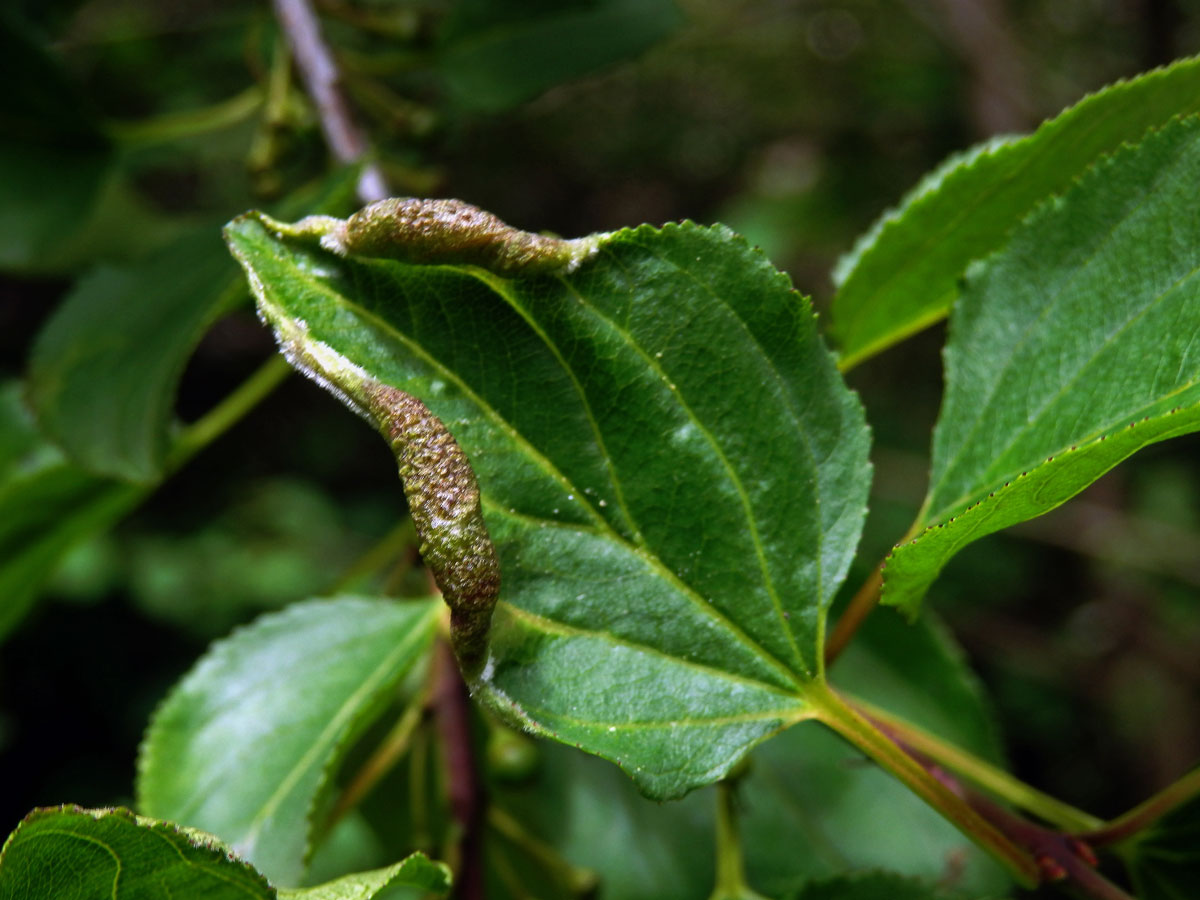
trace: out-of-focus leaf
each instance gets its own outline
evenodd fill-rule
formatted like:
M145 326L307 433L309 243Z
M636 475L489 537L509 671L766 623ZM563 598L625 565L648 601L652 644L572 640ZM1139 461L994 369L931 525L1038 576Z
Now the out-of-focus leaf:
M0 8L0 83L5 84L5 100L0 106L0 239L0 270L38 270L44 256L50 256L85 222L110 162L111 150L89 105L26 23L8 7Z
M501 559L503 595L494 617L489 657L475 693L522 726L616 761L652 796L671 798L723 776L754 744L813 713L810 694L818 691L825 610L846 573L861 528L870 470L862 409L838 374L815 329L811 307L765 259L726 229L688 224L626 230L594 238L595 254L572 271L498 276L477 267L420 265L345 258L298 241L285 241L249 215L229 225L227 236L289 358L353 405L381 383L419 396L452 431L478 474L485 518Z
M964 895L943 891L928 883L887 872L871 872L839 877L810 883L793 896L792 900L965 900Z
M357 873L313 888L276 891L258 871L238 858L215 837L204 832L138 816L121 808L94 810L65 806L33 811L8 838L0 855L0 900L276 900L371 900L386 889L404 886L441 893L449 887L449 869L417 853L398 863L375 871Z
M217 835L277 883L299 883L324 806L320 800L349 744L372 720L406 672L422 658L433 635L441 605L438 600L404 602L341 598L300 604L262 618L214 646L155 712L140 754L137 787L140 808L148 814L198 827Z
M463 109L496 112L529 100L551 87L639 53L670 33L683 19L672 0L502 0L469 0L456 5L455 13L446 24L439 53L439 70L453 101Z
M94 473L134 482L153 482L162 476L167 461L177 384L191 353L213 321L245 298L245 289L220 240L216 224L187 231L146 258L121 265L101 265L81 278L40 332L32 350L29 377L29 397L43 429L81 467ZM280 205L282 214L343 213L352 197L357 167L346 167L285 199Z
M572 866L595 874L598 897L604 900L685 900L707 896L713 886L714 809L711 791L700 791L666 805L647 800L619 770L597 759L550 742L539 741L533 746L538 760L535 775L519 785L494 780L488 790L498 808L536 840L553 849ZM523 855L520 844L507 839L494 825L490 831L495 850L547 900L566 900L577 895L583 874L573 870L548 871L544 859Z
M1119 848L1127 866L1139 900L1190 900L1195 897L1197 886L1200 882L1200 799L1193 799L1164 816Z
M125 542L130 592L138 607L149 616L209 641L251 617L330 590L334 575L344 571L366 551L374 536L359 532L349 524L363 511L322 492L314 483L281 478L257 480L208 523L189 522L188 530L176 535L159 530L129 535Z
M931 484L912 539L895 548L884 571L883 601L913 612L945 563L963 546L990 533L1057 507L1142 446L1200 429L1200 213L1194 187L1200 180L1200 117L1177 121L1096 165L1068 193L1046 204L1019 228L1006 248L972 271L952 317L946 351L946 393L934 436Z
M744 817L742 828L750 885L769 896L787 896L810 881L868 869L883 869L919 880L920 890L928 892L938 883L950 883L974 896L999 896L1011 885L1005 870L885 772L868 763L856 750L822 729L790 729L754 752L751 770L739 789ZM958 647L936 626L923 619L910 627L896 615L880 615L869 618L837 663L830 676L838 686L983 757L996 761L999 753L989 708Z
M21 401L21 385L11 383L0 387L0 641L26 616L38 594L68 551L80 542L110 526L145 496L145 488L95 476L80 470L38 434L31 417Z
M241 295L215 229L185 236L143 262L121 266L101 266L80 280L40 333L31 355L29 395L42 426L80 466L95 473L135 482L147 482L160 478L166 461L175 392L187 358L213 320Z
M832 303L833 333L841 351L841 366L849 367L944 317L959 293L958 281L969 263L998 249L1021 220L1046 198L1066 190L1098 158L1181 115L1200 110L1200 59L1192 58L1109 87L1082 100L1025 138L992 141L951 159L924 179L895 209L885 214L838 266L834 278L840 287Z

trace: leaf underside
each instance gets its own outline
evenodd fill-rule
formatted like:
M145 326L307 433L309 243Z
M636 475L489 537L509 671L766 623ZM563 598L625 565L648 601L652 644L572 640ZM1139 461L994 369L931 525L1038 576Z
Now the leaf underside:
M447 425L478 473L486 522L501 559L502 588L478 695L523 726L617 761L654 797L676 796L721 776L756 742L810 714L803 690L818 674L825 609L846 573L861 527L869 475L867 432L860 405L843 384L818 336L810 306L766 260L726 229L685 224L623 231L601 237L598 253L571 273L505 279L471 266L424 266L346 259L274 236L251 216L231 224L226 235L285 351L334 392L351 397L364 383L383 382L418 396Z
M951 159L924 180L895 209L886 213L839 264L835 276L839 289L832 304L833 334L841 353L840 365L846 369L945 317L959 293L959 280L968 264L1000 248L1021 220L1046 198L1064 191L1095 161L1126 143L1140 140L1149 129L1161 127L1177 116L1200 111L1200 59L1188 59L1101 90L1076 104L1023 139L997 139Z
M946 393L934 436L931 484L914 538L896 548L884 569L884 601L914 613L923 594L949 559L963 546L989 533L1044 513L1065 501L1143 446L1200 429L1200 213L1194 188L1200 181L1200 118L1176 122L1096 166L1069 193L1043 206L1015 233L1008 247L971 271L953 315L946 350Z

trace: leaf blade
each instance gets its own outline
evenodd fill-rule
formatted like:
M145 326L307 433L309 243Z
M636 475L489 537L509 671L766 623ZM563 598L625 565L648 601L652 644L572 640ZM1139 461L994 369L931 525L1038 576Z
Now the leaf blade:
M1085 98L1026 137L984 144L950 160L883 216L839 266L835 278L839 287L833 303L833 333L842 352L840 366L848 368L945 316L958 293L957 281L971 260L983 257L1002 246L1014 227L1042 200L1066 190L1094 161L1173 119L1200 110L1200 59L1192 58L1111 86Z
M824 612L846 570L861 526L869 468L863 411L839 377L814 328L810 307L769 264L726 230L692 225L634 229L596 237L596 255L573 271L506 278L469 266L416 266L384 261L335 258L313 247L280 241L251 217L230 225L226 235L287 355L361 411L354 397L378 382L417 394L451 430L478 474L488 527L502 560L502 596L497 616L511 632L510 657L486 670L479 690L530 726L527 705L554 719L555 736L612 757L658 796L675 796L729 769L750 744L806 715L803 684L818 676ZM618 748L605 737L611 732L577 722L568 697L549 689L554 673L537 658L538 647L558 647L554 627L597 632L578 641L617 641L640 667L672 672L674 712L652 711L655 722L690 720L686 684L698 665L755 694L765 720L694 765L685 764L696 737L667 761L660 740ZM663 698L648 692L639 699L648 714ZM536 641L529 622L554 621ZM791 693L790 705L779 704L779 690Z
M277 882L295 883L301 875L312 841L317 802L350 740L364 728L387 695L427 648L436 624L439 606L435 601L404 603L343 598L294 605L281 613L266 616L213 647L156 711L139 754L137 789L140 807L153 816L185 822L218 835Z
M893 551L884 574L884 601L912 611L945 562L967 542L1057 506L1142 446L1200 429L1200 311L1196 245L1200 247L1200 224L1191 212L1190 182L1200 170L1200 119L1178 121L1098 165L1065 196L1041 208L1015 235L1008 248L972 272L953 318L946 352L947 390L935 434L931 485L917 526L925 529Z
M175 827L169 823L143 819L122 808L94 810L65 806L32 811L9 837L0 853L0 896L6 900L88 900L100 896L121 900L167 900L171 897L206 897L215 900L273 900L275 893L264 877L211 837Z
M162 476L169 445L169 429L176 385L189 355L211 323L230 306L230 271L215 237L207 230L185 236L138 265L100 267L81 280L39 334L31 354L28 395L43 427L81 466L95 473L134 482L150 482Z

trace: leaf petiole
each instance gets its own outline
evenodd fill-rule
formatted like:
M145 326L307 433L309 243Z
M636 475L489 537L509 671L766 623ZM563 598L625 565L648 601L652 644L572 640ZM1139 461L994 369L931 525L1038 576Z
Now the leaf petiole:
M847 702L862 715L899 739L907 746L1014 806L1066 831L1089 831L1100 826L1103 821L1028 785L988 762L888 712L857 698L846 696Z
M938 780L895 742L850 705L828 685L822 682L815 682L808 686L806 698L815 710L815 717L848 741L908 787L966 835L1006 866L1016 881L1027 887L1035 885L1041 880L1041 871L1035 859L984 818L963 799Z

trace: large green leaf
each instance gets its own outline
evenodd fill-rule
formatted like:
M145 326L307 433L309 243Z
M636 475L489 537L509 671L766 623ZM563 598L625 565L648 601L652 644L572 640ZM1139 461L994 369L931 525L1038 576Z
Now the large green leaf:
M102 897L114 900L275 900L371 900L386 888L401 886L443 892L449 887L448 869L417 853L388 868L359 873L309 889L277 891L250 865L240 860L212 835L139 816L121 808L92 810L66 806L34 810L9 837L0 856L0 900L92 900Z
M970 541L1058 506L1142 446L1200 429L1200 225L1195 188L1200 181L1200 117L1176 122L1096 166L1068 193L1041 208L1015 234L1006 249L972 271L954 313L946 351L946 394L934 436L931 484L912 539L899 545L886 563L884 601L912 610L949 558Z
M885 214L840 264L834 276L839 288L833 303L833 332L841 350L841 365L847 368L945 316L959 292L958 282L969 262L989 254L1003 244L1013 229L1040 201L1065 190L1098 158L1183 114L1200 110L1200 59L1190 59L1110 87L1088 97L1020 140L1006 139L985 144L950 160L918 185L895 209Z
M217 238L207 230L200 234L187 235L144 262L122 266L102 266L82 278L39 335L32 352L29 395L43 427L82 466L96 473L132 481L150 481L161 476L169 444L168 432L177 381L192 350L211 322L230 303L231 270Z
M303 873L321 804L317 803L349 744L380 710L401 678L426 653L442 605L436 601L406 602L342 598L298 604L262 619L215 645L156 711L142 748L138 770L139 807L146 813L213 832L275 881L295 885Z
M526 101L555 85L641 52L679 26L683 18L672 0L469 0L455 5L455 11L444 26L437 66L454 102L465 109L495 112Z
M1139 900L1189 900L1196 895L1196 885L1200 883L1200 799L1193 799L1159 819L1120 848L1134 884Z
M42 439L20 397L20 384L0 384L0 640L19 623L32 606L37 595L68 551L76 544L110 526L145 496L143 488L91 475L65 459L62 453Z
M862 526L869 475L868 436L860 405L843 384L816 332L811 308L762 257L726 229L685 225L627 230L597 238L597 253L572 272L504 278L471 266L427 266L343 258L300 241L284 241L251 215L228 227L228 238L288 356L347 400L382 382L418 395L451 430L478 473L488 527L501 557L502 596L493 621L490 655L477 694L523 726L616 761L652 796L672 797L722 776L753 744L813 713L808 693L820 676L823 627L828 604L843 579Z

